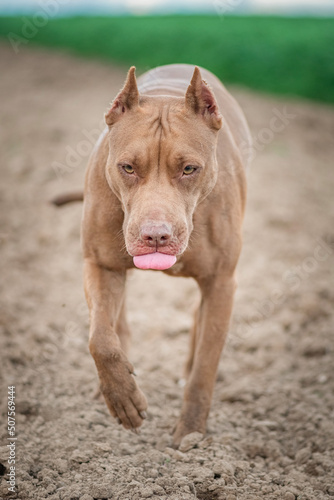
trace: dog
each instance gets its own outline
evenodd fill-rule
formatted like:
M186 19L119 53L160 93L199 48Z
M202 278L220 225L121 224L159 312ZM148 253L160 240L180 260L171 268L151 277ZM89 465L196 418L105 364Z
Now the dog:
M195 431L205 434L219 360L228 331L236 285L235 272L242 245L242 228L246 199L246 171L250 162L251 138L246 120L238 104L215 75L202 68L178 64L159 67L147 72L137 80L134 67L130 68L124 86L112 103L105 117L107 127L100 137L91 155L87 170L83 197L82 242L84 262L84 287L90 314L89 348L98 372L101 391L110 412L126 429L137 430L147 416L147 401L134 377L134 369L127 357L130 335L125 315L125 286L127 270L134 268L159 270L173 276L193 277L201 290L201 300L195 315L190 342L190 351L185 367L186 382L181 413L173 433L173 444L177 449L183 437ZM57 205L82 198L79 193L54 200Z

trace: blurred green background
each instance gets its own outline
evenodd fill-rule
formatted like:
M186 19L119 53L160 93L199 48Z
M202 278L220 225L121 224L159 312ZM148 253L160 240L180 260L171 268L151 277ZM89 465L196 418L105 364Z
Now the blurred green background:
M178 15L150 16L94 17L80 16L68 18L52 18L29 39L22 36L23 23L35 22L33 18L17 16L0 18L0 36L8 39L8 33L13 33L25 39L19 47L34 44L65 50L83 56L113 61L127 66L136 65L139 72L155 66L171 63L187 63L200 65L212 71L226 83L237 83L260 91L301 97L334 103L334 18L258 16Z

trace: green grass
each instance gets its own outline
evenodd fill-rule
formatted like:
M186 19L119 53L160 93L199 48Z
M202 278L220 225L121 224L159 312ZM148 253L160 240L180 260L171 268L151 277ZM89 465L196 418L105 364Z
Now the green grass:
M30 39L28 45L36 44L69 51L80 56L109 60L128 66L134 64L140 71L159 65L182 62L201 65L212 71L225 82L241 84L255 89L272 93L300 96L326 102L334 102L334 18L296 18L229 16L202 16L133 17L83 17L50 19L46 25L38 29L36 35ZM21 36L25 20L19 17L0 18L0 37L6 37L11 32Z

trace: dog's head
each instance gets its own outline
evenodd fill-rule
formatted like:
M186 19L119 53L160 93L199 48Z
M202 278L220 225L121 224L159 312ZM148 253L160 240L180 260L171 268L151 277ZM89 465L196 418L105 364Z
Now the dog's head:
M123 232L128 253L135 257L134 261L137 267L163 269L170 267L176 261L175 257L182 254L187 247L193 227L192 219L196 206L208 195L215 185L217 177L217 162L216 155L217 133L223 123L214 95L208 86L202 79L199 69L195 67L192 79L184 97L139 95L134 66L129 71L125 85L113 102L105 117L109 130L109 153L106 170L106 176L110 187L122 204L124 215Z

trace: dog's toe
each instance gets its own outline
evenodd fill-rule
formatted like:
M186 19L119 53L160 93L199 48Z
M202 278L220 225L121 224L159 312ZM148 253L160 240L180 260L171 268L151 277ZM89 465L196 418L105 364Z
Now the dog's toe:
M118 401L113 401L113 410L112 415L115 411L118 423L122 424L125 429L132 430L137 430L142 425L143 421L147 416L146 410L147 408L147 402L145 396L139 388L136 388L132 394L128 395L124 394ZM110 405L108 405L109 409L110 411Z

